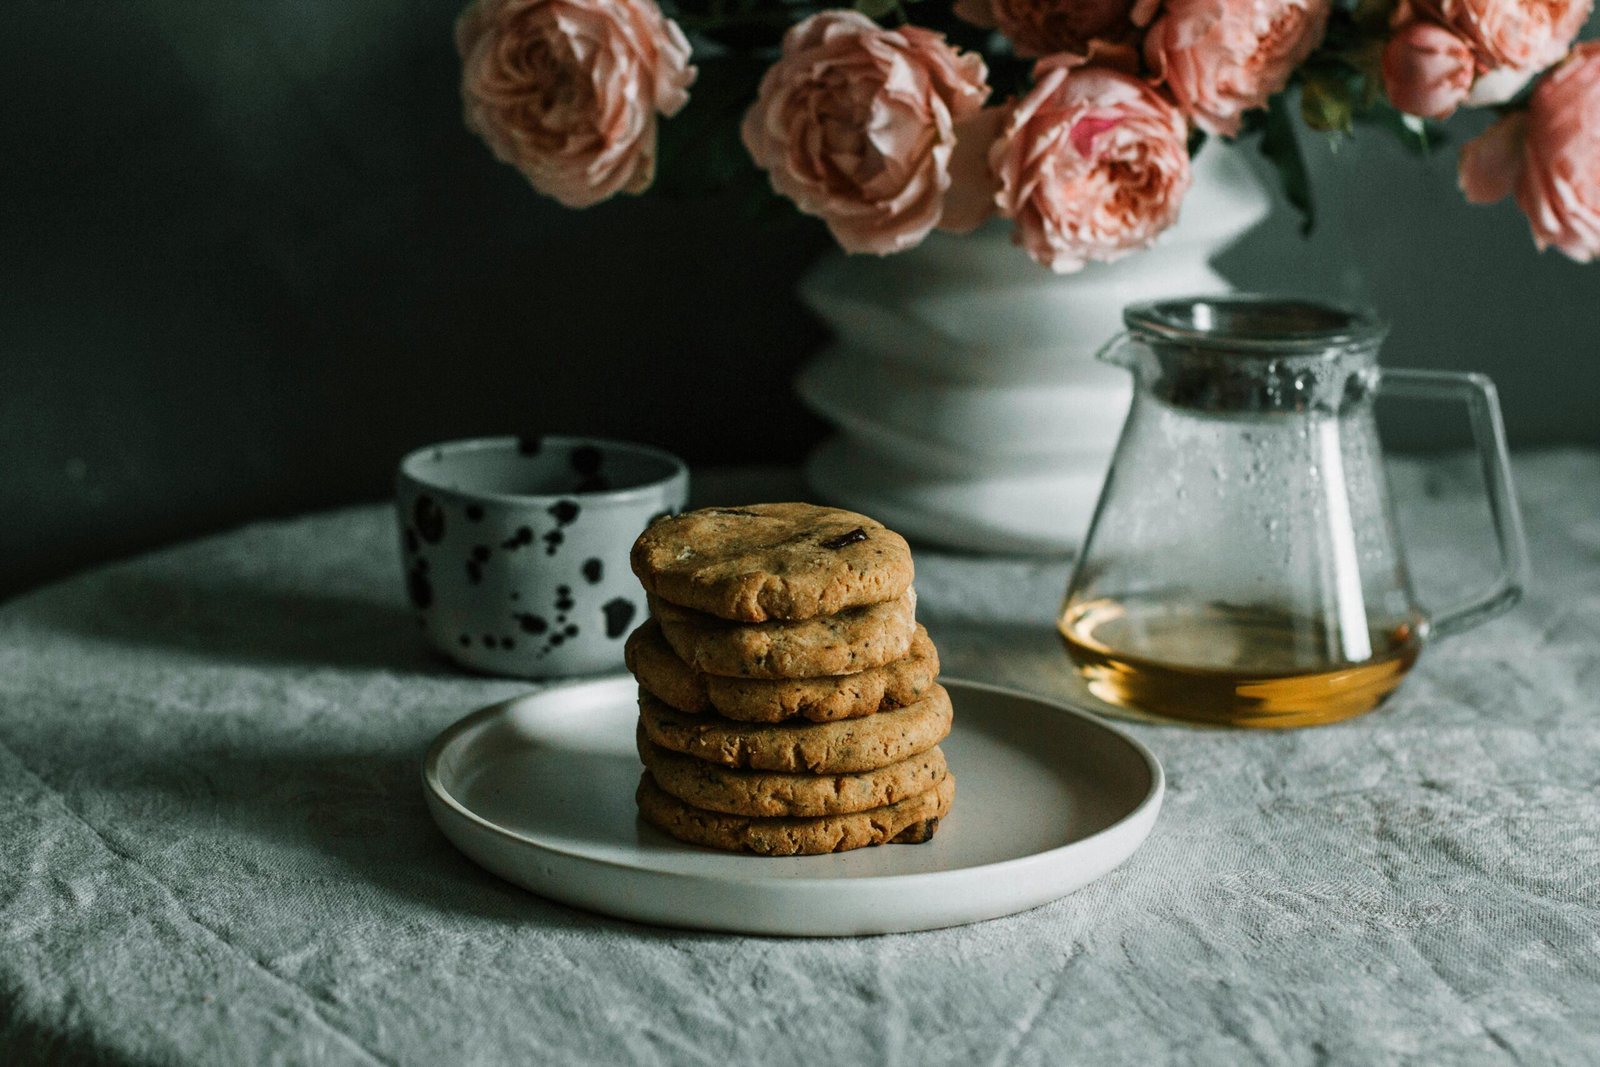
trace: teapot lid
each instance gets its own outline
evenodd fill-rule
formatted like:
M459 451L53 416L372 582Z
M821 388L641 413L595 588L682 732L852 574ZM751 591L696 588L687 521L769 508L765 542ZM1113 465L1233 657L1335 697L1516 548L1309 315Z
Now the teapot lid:
M1312 355L1375 347L1388 331L1385 323L1371 312L1313 300L1253 294L1164 299L1130 305L1123 311L1126 327L1146 340L1176 344L1193 349L1234 353L1245 357L1276 358Z
M1376 351L1388 327L1374 314L1310 300L1256 295L1228 295L1169 299L1131 305L1123 313L1130 332L1101 351L1102 358L1132 369L1143 387L1169 405L1201 412L1261 415L1341 411L1366 402L1375 382Z

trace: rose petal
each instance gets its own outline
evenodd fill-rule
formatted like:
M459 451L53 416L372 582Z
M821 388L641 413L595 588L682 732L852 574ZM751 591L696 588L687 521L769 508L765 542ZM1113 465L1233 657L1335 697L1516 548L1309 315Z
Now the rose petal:
M1526 112L1516 112L1501 119L1463 146L1458 159L1458 184L1468 201L1475 204L1489 204L1500 200L1511 194L1522 167L1523 146L1527 127Z
M995 197L999 184L989 166L989 153L1006 118L1006 109L985 108L957 124L955 130L956 141L949 165L950 187L946 194L939 229L954 233L969 233L992 217L996 209Z

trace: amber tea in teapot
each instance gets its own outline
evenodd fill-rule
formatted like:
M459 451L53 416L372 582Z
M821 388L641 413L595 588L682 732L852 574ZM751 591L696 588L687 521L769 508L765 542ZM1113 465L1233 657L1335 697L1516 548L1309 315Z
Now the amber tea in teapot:
M1169 300L1126 309L1128 330L1101 353L1137 378L1134 399L1058 622L1069 656L1093 693L1110 703L1143 715L1214 724L1288 727L1331 722L1371 710L1399 685L1429 637L1466 628L1512 606L1520 594L1526 561L1495 394L1482 376L1379 369L1375 358L1385 330L1373 316L1318 303L1257 297ZM1379 393L1467 400L1479 443L1502 558L1495 586L1448 610L1427 613L1412 592L1393 522L1371 403Z
M1371 709L1395 688L1415 661L1422 646L1420 628L1405 622L1386 632L1371 632L1369 655L1353 664L1307 654L1307 648L1322 644L1319 622L1274 611L1214 603L1183 612L1165 611L1159 605L1105 600L1076 605L1060 619L1060 631L1070 656L1094 693L1109 702L1167 717L1230 725L1302 726L1334 721Z

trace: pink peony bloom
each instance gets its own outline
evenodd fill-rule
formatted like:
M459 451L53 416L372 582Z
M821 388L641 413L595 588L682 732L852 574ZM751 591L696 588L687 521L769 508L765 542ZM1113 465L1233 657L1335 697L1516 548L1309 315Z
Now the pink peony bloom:
M1329 0L1167 0L1163 13L1150 28L1144 43L1144 55L1159 81L1163 79L1181 111L1202 130L1226 136L1238 135L1242 113L1264 105L1270 96L1284 87L1293 71L1321 41L1329 13Z
M916 245L943 219L952 182L950 170L958 139L957 124L979 112L990 91L981 57L956 51L938 34L911 26L888 31L854 10L828 10L807 18L785 33L781 58L764 74L757 99L744 116L741 138L757 165L768 171L773 189L794 201L801 211L821 218L846 252L894 253Z
M1528 109L1505 116L1464 147L1459 158L1459 182L1469 202L1492 203L1514 192L1519 207L1528 219L1538 248L1555 248L1579 263L1600 259L1600 40L1577 44L1569 58L1544 77L1530 99Z
M1538 248L1554 247L1575 261L1588 262L1600 257L1600 39L1577 44L1569 59L1544 76L1530 99L1523 164L1515 189L1517 203L1529 220Z
M1412 115L1437 119L1447 118L1467 98L1475 77L1474 58L1469 44L1450 30L1432 22L1418 21L1403 25L1387 43L1382 56L1382 77L1386 94L1395 108Z
M1563 57L1587 19L1593 0L1402 0L1395 16L1397 25L1421 16L1444 25L1468 44L1473 53L1479 79L1467 103L1479 106L1500 103L1516 94L1532 76Z
M1034 88L1014 106L990 154L990 167L999 180L999 213L1016 221L1015 239L1035 260L1061 274L1078 270L1091 261L1109 261L1146 246L1177 219L1180 203L1191 181L1186 124L1177 109L1142 80L1101 67L1073 67L1070 61L1049 59L1036 66Z
M1134 0L955 0L954 11L958 17L983 28L996 28L1010 40L1017 54L1026 58L1065 53L1087 58L1096 43L1123 43L1135 35Z
M672 116L685 105L694 76L688 42L676 24L663 17L653 0L475 0L458 19L455 38L463 64L462 88L466 125L481 136L499 159L518 169L536 189L573 208L588 207L620 192L639 193L649 186L654 176L657 115Z

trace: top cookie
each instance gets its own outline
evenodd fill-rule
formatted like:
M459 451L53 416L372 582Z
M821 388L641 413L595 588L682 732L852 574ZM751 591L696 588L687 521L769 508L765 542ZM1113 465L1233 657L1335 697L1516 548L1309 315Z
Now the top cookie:
M646 590L667 601L734 621L800 620L898 599L913 582L913 566L909 547L901 536L858 513L803 503L780 503L701 509L655 523L637 538L631 554L632 568Z

